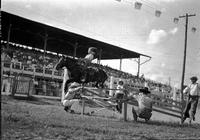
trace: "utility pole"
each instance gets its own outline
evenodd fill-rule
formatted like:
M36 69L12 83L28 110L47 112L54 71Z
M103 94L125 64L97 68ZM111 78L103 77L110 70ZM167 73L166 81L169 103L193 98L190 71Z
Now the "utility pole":
M191 15L190 16L187 12L186 15L182 16L179 16L179 18L185 18L186 19L185 30L185 34L184 49L183 64L182 72L181 87L181 100L183 104L183 92L184 84L185 70L186 57L187 43L187 36L188 22L188 18L190 17L197 16L195 14ZM182 119L183 117L183 107L182 109Z

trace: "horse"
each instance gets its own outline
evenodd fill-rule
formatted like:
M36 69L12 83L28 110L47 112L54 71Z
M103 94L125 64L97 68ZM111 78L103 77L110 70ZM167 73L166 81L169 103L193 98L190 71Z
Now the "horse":
M66 67L68 69L69 73L69 79L66 81L64 91L66 92L68 89L68 84L72 82L76 82L81 84L85 84L91 82L96 82L95 87L99 88L99 87L103 88L104 87L104 83L108 77L105 71L99 68L90 66L85 66L81 65L77 59L75 59L68 57L62 57L56 65L55 68L57 70L62 69L60 68Z

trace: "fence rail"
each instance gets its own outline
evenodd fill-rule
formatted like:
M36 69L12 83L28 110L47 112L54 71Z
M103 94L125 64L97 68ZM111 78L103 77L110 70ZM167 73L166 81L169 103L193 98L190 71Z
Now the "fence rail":
M181 118L182 110L181 112L182 107L182 103L177 101L173 102L170 100L172 99L160 98L162 97L155 99L152 101L154 102L153 107L153 111L154 111L167 115L179 118ZM124 117L125 122L127 119L127 104L134 105L134 106L138 106L138 104L136 100L132 97L133 98L126 98L125 96L125 98L121 100L124 104L124 112L123 110L124 114L125 112ZM84 90L90 93L95 96L100 96L98 97L103 99L107 98L112 96L110 96L105 94L101 94L104 92L101 92L95 91L95 88L89 88L87 87L83 89L86 89ZM167 102L158 101L161 99L165 99L166 101ZM117 90L115 89L108 89L111 90ZM168 103L169 102L170 102L172 103ZM172 104L175 103L177 104ZM84 110L83 108L82 110ZM157 104L158 103L160 104Z
M27 74L37 76L43 76L51 78L54 78L62 80L63 78L63 76L62 71L58 71L54 69L50 69L52 70L45 68L37 68L37 67L35 68L29 67L26 65L22 65L16 64L16 65L12 62L5 62L7 61L3 62L3 71L6 71L20 73Z

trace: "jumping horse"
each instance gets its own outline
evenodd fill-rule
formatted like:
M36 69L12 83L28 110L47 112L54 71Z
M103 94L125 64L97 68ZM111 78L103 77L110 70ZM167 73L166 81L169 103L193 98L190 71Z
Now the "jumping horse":
M68 57L62 57L56 65L55 67L57 71L58 70L64 67L66 67L68 69L69 73L69 78L65 83L65 89L64 87L65 93L68 89L68 84L72 82L76 82L81 84L85 84L91 82L95 82L95 87L99 88L99 87L103 88L104 87L103 85L106 80L108 77L105 71L98 67L90 66L91 65L87 66L83 65L80 63L79 64L79 60Z

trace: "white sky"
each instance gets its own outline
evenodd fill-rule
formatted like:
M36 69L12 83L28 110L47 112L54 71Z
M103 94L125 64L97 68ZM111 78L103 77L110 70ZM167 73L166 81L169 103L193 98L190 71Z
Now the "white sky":
M178 24L173 23L173 18L186 14L196 14L196 16L189 18L188 39L187 57L185 79L185 83L188 84L191 76L196 75L200 80L200 0L137 0L143 4L141 10L137 10L133 7L136 0L124 0L120 2L113 0L36 0L2 0L2 10L30 19L77 33L96 39L119 46L123 48L127 49L148 55L152 57L151 61L141 66L141 74L143 73L145 77L165 83L171 78L171 84L176 86L180 85L181 79L183 58L185 23L185 19L180 19ZM123 65L122 70L136 75L137 71L137 64L132 60L123 60ZM107 64L112 67L119 69L119 60L115 61L107 61L101 62L105 65ZM159 18L155 16L155 10L161 10L162 14ZM191 32L191 27L196 27L197 29L196 33ZM142 59L143 62L146 59Z

